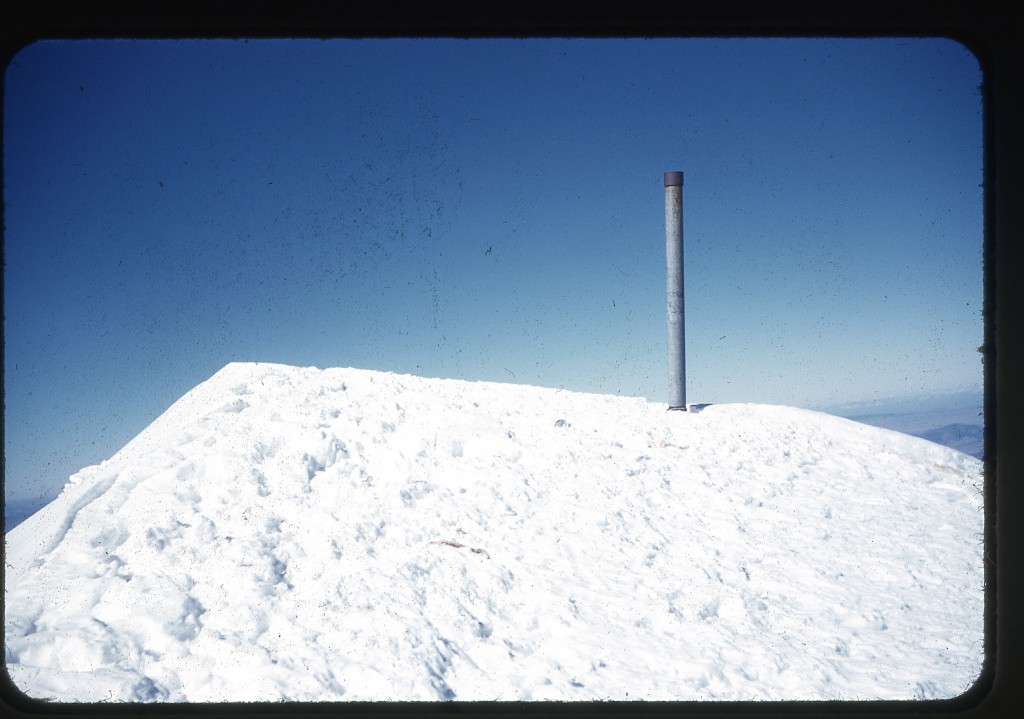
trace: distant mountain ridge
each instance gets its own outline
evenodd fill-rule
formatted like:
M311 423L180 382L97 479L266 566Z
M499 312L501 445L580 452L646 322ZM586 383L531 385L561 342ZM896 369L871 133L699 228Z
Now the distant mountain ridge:
M916 435L942 445L947 446L979 459L984 459L984 429L982 425L954 423L921 433Z
M900 432L946 446L978 459L984 459L984 426L978 411L973 408L957 408L946 410L935 410L924 412L914 412L859 415L842 415L850 419L868 425Z
M52 500L52 498L31 498L27 499L20 499L6 500L4 506L4 520L5 532L10 530L17 526Z

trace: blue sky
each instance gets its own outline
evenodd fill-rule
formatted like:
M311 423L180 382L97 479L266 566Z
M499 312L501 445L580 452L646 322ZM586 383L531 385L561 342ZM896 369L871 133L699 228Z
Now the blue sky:
M70 473L110 456L188 390L232 360L357 367L455 378L508 381L667 400L663 172L683 170L687 397L692 402L750 401L814 407L982 387L982 147L981 72L973 55L952 40L856 39L67 41L40 42L23 49L6 68L4 98L4 352L6 497L54 496Z

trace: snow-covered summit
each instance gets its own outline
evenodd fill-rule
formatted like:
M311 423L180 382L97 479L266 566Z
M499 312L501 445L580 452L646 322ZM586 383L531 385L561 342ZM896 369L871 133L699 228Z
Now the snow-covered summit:
M695 699L900 699L952 697L966 690L980 672L983 655L981 462L931 442L815 412L774 406L712 405L698 413L671 412L643 400L513 385L419 378L364 370L299 368L268 364L231 364L186 395L111 459L78 472L55 501L6 535L6 665L15 684L31 696L65 701Z

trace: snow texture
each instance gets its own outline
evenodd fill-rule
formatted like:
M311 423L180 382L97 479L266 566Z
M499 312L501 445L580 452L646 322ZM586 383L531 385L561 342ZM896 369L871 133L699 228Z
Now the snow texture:
M112 458L73 476L58 498L6 535L6 666L15 685L31 696L57 701L606 700L932 699L958 696L979 676L983 659L982 462L924 440L816 412L757 404L709 405L696 412L673 412L644 400L523 386L421 378L364 370L235 363L187 394Z

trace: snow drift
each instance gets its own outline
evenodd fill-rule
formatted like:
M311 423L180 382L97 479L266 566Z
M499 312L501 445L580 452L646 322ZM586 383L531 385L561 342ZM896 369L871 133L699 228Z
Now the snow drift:
M698 413L673 412L643 400L522 386L420 378L362 370L233 363L186 395L111 459L73 475L60 497L6 535L6 666L15 684L30 696L60 701L603 700L913 699L957 696L978 677L983 659L982 466L978 460L931 442L815 412L774 406L712 405Z

